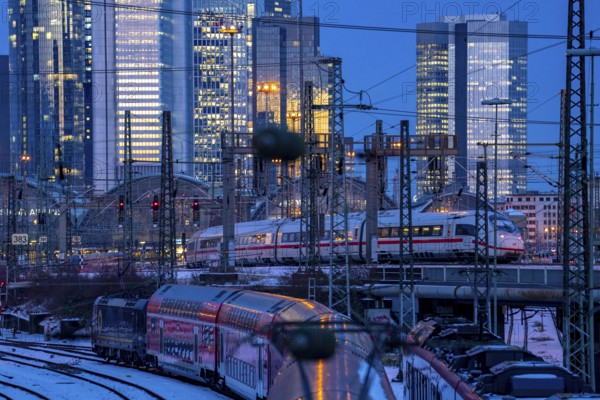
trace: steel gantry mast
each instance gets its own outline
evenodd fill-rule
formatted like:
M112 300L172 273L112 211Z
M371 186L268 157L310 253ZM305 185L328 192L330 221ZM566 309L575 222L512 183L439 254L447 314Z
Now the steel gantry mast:
M303 264L303 272L308 279L308 298L314 300L316 295L315 291L318 254L317 240L322 222L320 217L317 193L320 183L322 156L316 152L317 146L317 139L314 129L313 90L313 82L305 82L302 109L302 133L306 148L305 154L301 160L301 197L300 252L306 252L300 255L300 259Z
M593 284L592 263L590 257L588 178L588 150L586 134L585 75L585 57L569 54L569 50L585 48L584 12L585 0L569 0L568 13L567 63L566 72L566 110L564 142L563 184L563 256L564 298L563 311L564 365L582 378L584 382L594 387L594 372L593 305L592 292Z
M133 262L133 219L132 188L132 169L133 165L131 127L131 112L127 109L124 116L125 120L124 139L124 155L123 159L124 169L124 191L123 228L123 241L122 245L123 249L122 267L119 273L120 279L127 272Z
M400 305L401 329L406 332L413 328L416 323L414 288L414 278L412 224L412 208L410 168L410 146L409 121L402 120L400 126L400 189L398 206L400 219L399 224L399 269Z
M475 308L474 318L475 322L479 324L480 330L480 335L482 335L484 330L491 330L490 315L489 309L490 305L490 277L489 254L489 243L488 193L487 154L484 147L485 161L477 161L476 178L475 226L475 257L473 277L473 289Z
M175 224L175 204L174 199L175 195L173 165L172 150L171 111L164 111L162 117L163 121L162 140L161 184L159 217L159 269L157 286L159 287L166 282L175 283L175 277L174 268L176 267Z
M317 62L327 66L328 79L327 92L327 104L320 106L328 109L329 119L329 181L327 185L329 194L329 247L330 251L329 258L330 262L329 269L329 307L333 308L350 316L351 312L350 295L350 280L348 242L348 215L346 195L345 152L343 122L343 93L342 62L341 58L326 58Z

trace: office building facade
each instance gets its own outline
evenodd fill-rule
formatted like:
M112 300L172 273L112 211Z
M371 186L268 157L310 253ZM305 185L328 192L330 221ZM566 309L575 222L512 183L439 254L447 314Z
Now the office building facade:
M83 83L85 74L84 43L84 2L67 2L50 0L24 1L11 0L8 7L9 27L9 66L11 102L10 125L11 174L48 181L60 181L74 188L84 186L84 171L83 140L85 129L85 100Z
M5 121L10 121L10 98L9 71L9 59L8 55L0 55L0 91L1 95L0 104L0 120ZM0 174L8 174L10 170L10 124L5 123L0 129Z
M137 1L134 7L119 6L119 1L112 0L102 4L93 4L97 8L92 26L92 54L94 97L94 170L95 186L98 191L105 191L123 182L125 111L131 111L131 126L133 173L137 176L161 173L162 115L164 111L171 111L173 159L180 162L174 166L175 173L191 174L192 146L190 138L192 113L191 102L191 45L189 40L191 33L191 4L185 0L172 0L157 2L150 0Z
M252 80L251 62L252 20L256 15L256 4L248 0L238 0L225 2L217 0L193 0L194 15L192 36L193 44L193 124L194 176L209 186L222 186L223 174L221 162L222 148L222 138L233 130L236 147L248 145L252 134L251 112ZM236 155L235 172L238 177L237 188L250 190L252 178L252 157L248 155ZM233 110L231 104L231 85L233 85ZM233 113L233 128L231 124L231 113Z
M319 19L315 17L292 18L280 15L257 18L254 22L253 41L253 75L255 79L255 95L253 99L253 118L255 130L275 125L285 131L301 133L302 94L304 89L302 82L311 82L313 86L313 97L314 105L329 105L333 70L325 57L321 56ZM266 160L258 159L255 168L258 172L255 181L259 194L271 197L283 184L285 179L293 180L300 175L300 166L290 162L286 164L278 160ZM329 146L331 109L325 107L314 109L314 129L317 136L318 146Z
M507 21L503 15L471 15L454 17L444 17L438 22L417 24L417 135L450 135L457 146L458 156L434 156L418 159L417 191L418 195L435 193L447 185L452 184L475 191L476 163L483 160L486 145L490 197L493 193L491 182L496 176L498 197L525 191L527 183L524 164L512 158L511 154L524 155L527 133L526 117L527 105L527 22ZM513 104L498 106L498 147L494 146L495 140L496 106L482 105L482 101L494 98L509 99ZM494 166L494 156L496 150L498 158L497 175Z

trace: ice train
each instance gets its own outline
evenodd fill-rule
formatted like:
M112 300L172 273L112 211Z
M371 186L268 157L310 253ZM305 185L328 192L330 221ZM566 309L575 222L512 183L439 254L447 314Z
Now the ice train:
M306 224L299 219L273 219L239 223L235 225L235 242L234 257L236 265L293 264L303 261L306 256L305 240L301 240L308 230ZM413 256L416 261L465 261L473 259L475 252L475 213L471 211L458 211L456 212L424 213L414 213L412 222ZM329 219L325 219L323 233L319 239L316 248L322 260L329 261L333 254L334 262L345 259L345 250L342 245L347 235L349 259L354 262L365 263L366 259L366 213L351 213L348 217L348 233L335 229L333 240L330 236ZM515 224L502 214L498 214L495 238L493 230L494 215L489 215L489 244L491 257L496 246L496 255L499 262L511 262L517 260L524 252L524 242ZM188 266L193 267L213 266L218 265L221 254L223 226L214 226L195 233L187 243L186 260ZM398 261L400 250L400 239L399 234L400 218L398 210L379 211L378 221L376 253L379 262ZM405 241L409 233L405 231L402 235ZM335 226L343 226L337 220Z
M114 296L101 296L94 303L92 321L92 348L100 357L139 366L145 366L206 383L245 399L257 400L264 399L317 398L336 399L395 399L370 333L350 319L316 302L247 290L181 285L164 285L149 298ZM330 334L331 356L326 358L299 359L297 351L310 353L318 340ZM295 340L314 337L316 341ZM305 343L314 343L309 348ZM294 336L304 332L304 336Z

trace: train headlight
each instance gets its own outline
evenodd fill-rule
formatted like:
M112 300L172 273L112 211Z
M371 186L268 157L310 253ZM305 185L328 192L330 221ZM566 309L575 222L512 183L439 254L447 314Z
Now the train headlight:
M503 239L505 238L505 235L504 234L500 234L500 238Z

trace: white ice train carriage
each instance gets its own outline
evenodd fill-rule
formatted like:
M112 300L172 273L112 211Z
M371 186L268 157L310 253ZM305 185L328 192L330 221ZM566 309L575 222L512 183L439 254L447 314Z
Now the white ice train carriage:
M307 257L306 250L307 225L299 219L279 219L239 223L235 225L235 261L237 265L293 264L303 261ZM414 213L412 230L413 246L413 255L417 260L428 261L457 261L473 259L475 251L475 213L471 211L438 213ZM322 261L329 261L332 254L336 262L345 258L344 244L347 236L349 258L355 262L366 262L366 213L350 213L348 217L348 233L343 233L341 221L336 221L333 239L331 238L330 221L326 216L316 247ZM195 233L188 242L187 255L187 262L190 267L213 266L218 264L221 252L222 240L222 226L215 226ZM504 215L498 214L496 238L493 231L493 214L489 218L490 256L497 244L497 259L502 262L515 261L523 253L524 245L520 234L515 225ZM398 210L380 211L378 217L377 246L376 250L379 261L398 261L400 250L400 238L399 233L400 219ZM409 236L406 228L402 235L403 241Z

